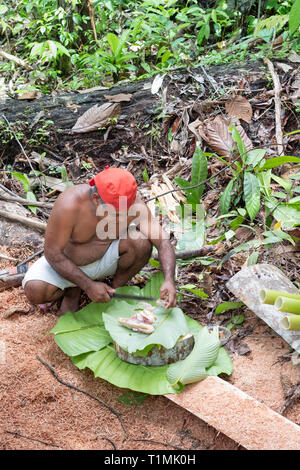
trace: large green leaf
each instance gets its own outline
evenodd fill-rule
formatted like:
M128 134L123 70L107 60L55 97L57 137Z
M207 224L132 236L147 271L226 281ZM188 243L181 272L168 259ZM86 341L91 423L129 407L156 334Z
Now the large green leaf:
M294 2L290 11L289 18L289 30L291 34L295 33L299 27L300 25L300 0L294 0Z
M203 152L200 148L197 148L194 153L192 162L191 185L192 186L196 185L206 180L208 171L207 164L207 159ZM202 195L204 188L204 184L192 190L193 194L195 195L196 203L200 203L200 199Z
M167 378L173 386L179 382L183 384L187 384L196 382L204 378L208 375L206 369L212 366L217 359L220 347L219 335L217 330L210 333L207 328L203 328L199 333L195 341L195 345L192 352L184 360L176 362L169 366L167 373Z
M259 210L260 206L260 187L259 182L256 176L249 172L245 172L244 179L244 194L246 209L252 221L255 218Z
M93 353L89 353L74 357L70 357L72 361L79 369L83 369L87 367L93 371L95 376L106 380L116 386L154 395L159 395L171 393L177 393L182 390L178 387L172 387L168 381L166 375L168 366L149 367L130 364L119 359L115 354L113 346L110 345L99 351Z
M279 156L281 157L276 157L268 159L260 169L261 170L265 170L274 168L282 165L288 163L300 163L300 159L299 157L291 156Z
M193 250L200 249L203 245L205 240L206 234L206 223L204 218L195 223L189 224L185 224L183 227L183 232L182 236L178 239L176 247L177 250L183 250L181 251L189 250Z
M272 197L265 197L265 205L273 211L272 214L276 221L282 221L281 228L291 228L295 226L300 225L300 212L297 208L283 203L278 205L278 201Z
M197 148L194 153L192 163L191 180L190 182L186 180L181 177L174 178L175 183L184 190L186 187L195 186L202 182L206 181L208 171L207 164L207 159L205 155L201 149ZM187 203L195 205L200 204L200 199L202 195L204 188L204 184L194 188L185 190L187 198Z
M227 214L229 210L231 204L233 185L235 180L234 179L229 182L221 196L220 201L220 210L221 214Z
M162 272L160 271L152 276L143 289L140 290L142 296L146 296L151 297L160 298L160 289L164 281L164 277Z
M185 317L182 311L177 307L166 310L164 308L158 307L154 312L157 318L156 322L154 323L155 331L149 335L131 330L118 323L118 317L129 317L134 314L134 307L130 306L124 302L119 302L120 309L116 311L111 310L103 314L103 318L105 326L113 340L117 342L121 347L131 353L142 350L151 345L160 345L168 349L172 348L180 337L188 333L188 328Z
M55 340L64 352L70 356L73 363L81 369L88 367L94 372L95 377L99 377L119 387L133 390L144 393L156 395L180 392L184 386L179 382L174 388L167 379L167 371L169 366L148 367L126 363L117 357L112 344L113 340L104 326L103 317L124 316L125 312L133 312L138 300L126 302L113 298L110 302L103 304L92 303L75 313L69 312L60 318L51 332L55 334ZM169 314L176 315L175 330L179 329L179 325L183 325L182 318L185 322L185 331L190 331L196 338L203 328L198 322L183 314L178 308L165 311L161 310L165 317ZM229 374L232 372L232 363L225 349L221 347L214 363L204 371L206 375L216 375L222 372ZM143 290L135 286L120 288L116 291L134 294L158 295L163 276L158 272L146 285ZM143 341L149 342L149 337L139 333L142 340L139 347L143 348ZM176 337L175 332L166 329L165 333L166 337ZM132 338L134 333L128 329L127 333ZM168 339L168 348L175 341ZM143 352L148 351L151 345L144 348ZM159 329L157 335L161 334L162 325ZM158 344L153 333L155 344ZM165 318L165 327L168 322ZM140 356L141 351L137 351Z
M233 369L233 365L232 361L225 348L221 347L219 350L218 355L215 361L210 367L206 369L206 372L208 376L216 376L222 373L229 375L232 373Z
M69 356L77 355L91 351L97 351L112 342L109 332L105 329L102 317L102 312L110 304L103 304L91 303L76 313L68 312L60 318L50 333L54 333L54 339L57 345Z

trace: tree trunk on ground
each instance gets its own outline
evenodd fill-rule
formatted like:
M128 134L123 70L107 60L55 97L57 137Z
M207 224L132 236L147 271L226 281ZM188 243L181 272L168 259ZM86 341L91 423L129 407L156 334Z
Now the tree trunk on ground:
M91 157L97 166L101 167L111 159L111 154L127 147L127 152L136 152L140 154L142 147L146 148L154 143L166 151L162 144L160 137L153 136L150 131L157 129L160 134L164 122L155 119L162 111L163 105L161 91L168 85L167 103L174 102L180 98L179 108L174 108L173 116L187 105L191 108L191 121L198 116L195 106L190 106L194 101L197 105L207 98L213 100L219 88L237 88L238 80L245 75L250 83L251 91L255 96L255 90L260 89L268 84L265 78L266 66L261 63L252 63L233 68L232 64L204 69L196 68L189 71L185 69L178 69L165 76L162 86L157 94L151 94L152 79L131 83L122 84L112 88L95 87L91 89L78 92L60 93L56 95L46 95L34 100L20 100L8 98L0 103L0 120L3 121L3 114L16 130L21 129L29 141L26 147L39 152L45 152L51 157L55 155L62 161L66 158L73 159L77 156ZM70 131L79 117L90 108L96 104L101 105L109 101L104 95L115 95L121 93L132 94L130 101L121 103L120 115L116 123L112 125L107 139L107 128L81 134L74 134ZM13 138L2 153L2 158L7 162L13 155L21 151ZM37 136L36 141L29 140L35 137L35 132L43 127L47 120L53 121L46 129L48 133L44 138ZM2 125L2 135L4 130Z

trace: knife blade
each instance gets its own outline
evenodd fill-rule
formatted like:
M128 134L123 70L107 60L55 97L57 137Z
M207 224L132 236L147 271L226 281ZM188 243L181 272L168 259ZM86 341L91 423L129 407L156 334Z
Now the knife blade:
M143 301L141 300L155 301L159 300L158 298L145 296L134 295L118 293L109 293L109 296L112 298L128 299L139 300Z

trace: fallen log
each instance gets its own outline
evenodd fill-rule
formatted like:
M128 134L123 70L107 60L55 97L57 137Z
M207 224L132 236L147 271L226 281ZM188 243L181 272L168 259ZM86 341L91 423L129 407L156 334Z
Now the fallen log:
M0 209L0 217L3 217L14 222L20 223L43 232L46 230L47 224L43 222L33 219L14 214L7 211L3 210Z
M197 116L197 108L210 94L210 90L215 91L211 83L220 83L229 89L236 86L238 76L246 75L249 82L250 92L254 92L267 86L265 75L267 68L262 62L247 64L241 64L239 68L228 65L212 67L205 70L201 67L190 70L182 69L175 70L164 76L160 89L156 92L152 93L153 78L132 83L125 83L112 88L96 87L90 89L42 96L34 100L20 100L8 97L0 102L0 120L4 120L3 114L12 127L23 125L22 132L26 133L26 127L30 135L37 129L47 123L47 146L40 140L35 146L37 151L45 152L51 152L63 160L67 158L74 159L74 155L85 156L92 158L97 167L107 164L113 153L128 145L128 152L135 151L141 153L141 144L147 147L147 138L150 144L152 137L149 133L149 124L153 124L154 118L163 112L171 117L176 115L176 108L168 110L168 104L180 100L178 111L184 106L190 107L190 112ZM112 101L111 96L124 95L131 95L130 101L121 101L119 117L110 124L88 133L75 134L71 131L79 117L96 105L101 106ZM157 145L162 145L163 141L159 140ZM147 160L147 153L141 157ZM6 158L11 152L5 151ZM162 90L164 90L164 99L162 99ZM162 120L157 123L162 127Z

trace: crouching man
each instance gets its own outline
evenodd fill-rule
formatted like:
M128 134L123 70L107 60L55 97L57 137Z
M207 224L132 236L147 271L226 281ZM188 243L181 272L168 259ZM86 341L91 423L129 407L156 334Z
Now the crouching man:
M109 302L111 293L115 293L115 288L125 285L148 261L151 255L153 245L157 248L158 254L165 280L160 291L160 298L166 300L166 308L176 306L176 292L174 280L175 266L175 255L168 236L137 193L137 183L132 174L123 169L106 167L104 171L100 172L87 184L80 184L69 188L60 195L54 205L49 219L45 236L45 246L44 255L29 268L23 280L23 286L28 300L33 304L38 304L44 309L62 297L62 301L58 314L61 315L69 311L77 312L82 289L93 302ZM112 287L101 281L113 275Z

